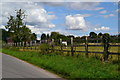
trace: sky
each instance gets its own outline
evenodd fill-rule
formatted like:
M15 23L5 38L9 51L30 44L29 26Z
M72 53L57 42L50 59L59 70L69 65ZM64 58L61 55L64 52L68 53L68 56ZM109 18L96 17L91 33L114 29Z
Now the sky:
M15 10L23 9L21 10L25 11L25 13L27 16L25 20L24 20L26 23L28 28L30 28L32 32L37 34L38 38L39 39L42 33L50 34L51 32L55 31L65 35L69 35L80 36L89 35L90 32L94 32L98 33L102 32L103 33L109 33L113 35L117 34L118 32L118 12L120 12L120 11L118 8L118 3L116 2L2 2L4 3L0 4L2 7L2 16L0 16L2 23L2 25L0 25L0 28L4 28L8 20L7 17L10 15L15 15Z

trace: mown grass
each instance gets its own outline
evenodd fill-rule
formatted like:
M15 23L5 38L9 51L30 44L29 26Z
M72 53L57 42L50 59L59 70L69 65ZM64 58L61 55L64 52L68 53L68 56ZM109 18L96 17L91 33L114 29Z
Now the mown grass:
M33 64L48 70L56 73L62 76L62 77L71 79L78 78L120 78L119 74L120 72L118 69L118 63L108 63L100 62L102 61L96 59L93 57L87 58L84 56L79 56L78 58L69 56L65 56L57 55L53 53L48 54L46 55L42 55L39 53L35 52L19 51L15 50L3 49L2 52L7 54L10 55L14 56L18 58L26 61Z

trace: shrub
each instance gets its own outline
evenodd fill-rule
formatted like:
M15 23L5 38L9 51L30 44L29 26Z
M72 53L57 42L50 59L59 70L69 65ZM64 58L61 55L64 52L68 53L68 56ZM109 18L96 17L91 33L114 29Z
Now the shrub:
M40 52L42 54L48 54L49 53L49 49L52 47L48 44L44 44L46 43L42 44L39 46Z
M19 51L19 49L15 47L10 47L9 49L13 50L14 51Z

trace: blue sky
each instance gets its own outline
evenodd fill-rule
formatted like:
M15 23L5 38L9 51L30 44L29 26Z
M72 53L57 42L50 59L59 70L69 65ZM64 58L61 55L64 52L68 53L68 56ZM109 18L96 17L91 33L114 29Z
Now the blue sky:
M13 13L16 9L20 9L20 8L26 11L27 16L28 15L26 20L27 24L27 25L31 30L33 32L37 34L39 38L42 33L49 33L53 31L56 31L62 34L69 35L73 34L71 35L80 36L87 35L92 31L96 32L97 33L101 32L104 33L109 33L113 35L118 33L118 12L119 12L117 3L115 2L94 2L64 2L66 3L60 2L49 2L45 3L39 2L33 3L35 2L28 3L26 2L22 3L18 2L20 3L3 3L2 6L3 10L2 11L2 21L3 23L0 28L3 28L4 25L6 25L7 19L8 14L13 14Z
M118 18L117 14L116 9L118 9L118 5L115 5L115 3L109 2L104 2L100 3L99 7L104 7L104 9L98 10L76 10L65 8L67 7L60 6L54 7L56 6L51 6L47 5L49 6L44 6L47 11L51 11L55 13L52 13L57 16L57 19L53 21L52 22L56 24L57 22L57 24L62 24L63 23L64 25L65 20L65 16L68 15L83 14L90 14L91 16L85 18L85 20L89 22L93 25L101 25L98 27L103 26L111 28L108 30L100 30L96 31L94 30L90 30L83 32L85 31L80 31L76 30L78 31L73 30L69 30L69 32L74 33L76 35L84 35L89 34L90 31L94 31L98 33L100 32L104 32L102 33L108 32L112 34L116 34L118 31L118 21L117 23ZM59 27L61 28L60 29L65 30L66 27L60 25L60 26L58 25L58 27L53 28L55 29L59 29L58 28ZM108 14L112 14L115 16L104 17L104 15L110 15ZM103 14L99 13L102 11L103 11L106 10L107 12Z

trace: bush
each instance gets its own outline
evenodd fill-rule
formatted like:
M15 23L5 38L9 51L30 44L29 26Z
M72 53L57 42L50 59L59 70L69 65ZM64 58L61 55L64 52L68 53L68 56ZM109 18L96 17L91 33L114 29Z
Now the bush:
M48 44L44 44L46 43L42 44L39 46L40 50L40 53L43 54L48 54L49 53L49 49L52 47Z
M19 49L15 47L10 47L9 49L16 51L19 51Z

